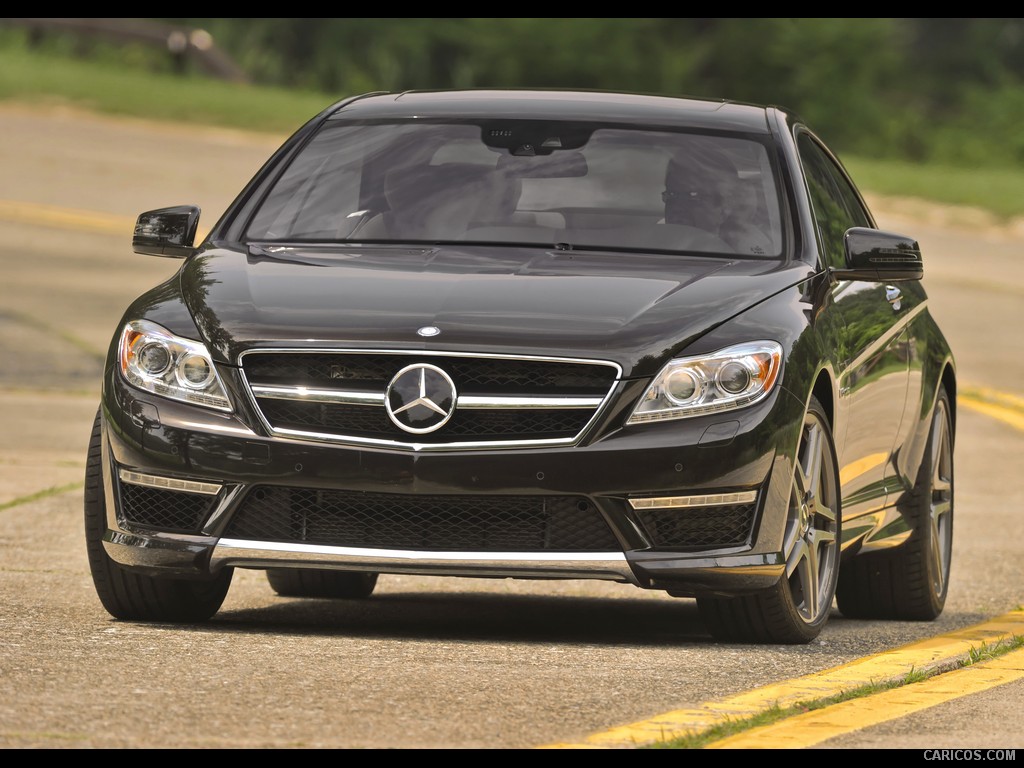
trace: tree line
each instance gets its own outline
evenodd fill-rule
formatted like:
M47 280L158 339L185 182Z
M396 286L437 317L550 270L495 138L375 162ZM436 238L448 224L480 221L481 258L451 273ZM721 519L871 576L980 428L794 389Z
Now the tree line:
M499 87L616 89L779 104L799 113L838 149L879 157L957 164L1024 165L1024 18L189 18L164 20L206 30L254 81L341 96L378 90Z

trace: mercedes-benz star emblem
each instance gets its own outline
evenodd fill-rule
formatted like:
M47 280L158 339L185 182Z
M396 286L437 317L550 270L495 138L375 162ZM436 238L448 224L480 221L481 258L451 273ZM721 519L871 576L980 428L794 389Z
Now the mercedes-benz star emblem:
M456 390L452 379L441 369L433 365L421 363L410 365L402 369L392 378L385 395L385 406L389 417L394 424L404 431L415 434L434 432L448 422L454 412L456 403Z

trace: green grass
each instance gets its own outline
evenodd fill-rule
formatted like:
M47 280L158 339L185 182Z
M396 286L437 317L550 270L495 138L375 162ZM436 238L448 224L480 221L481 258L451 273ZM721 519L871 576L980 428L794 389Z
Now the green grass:
M47 105L65 105L119 115L289 134L342 96L303 92L259 86L239 85L195 75L181 77L139 68L119 68L107 63L31 52L5 36L0 38L0 99Z
M4 511L11 508L60 494L83 487L84 483L80 481L58 486L51 487L28 495L16 498L0 504L0 511Z
M776 705L752 717L733 720L712 727L706 730L645 746L646 749L701 749L714 742L759 727L769 725L790 717L821 709L850 700L867 697L881 692L914 684L951 670L935 670L927 671L911 669L903 678L884 682L868 684L830 697L798 703L784 709ZM969 650L967 656L960 661L956 668L962 668L987 661L1024 647L1024 635L1015 635L990 645L985 643Z
M844 157L844 163L863 190L881 195L920 198L944 204L977 207L988 211L1005 220L1024 215L1024 170L1011 168L966 168L933 164L922 165L890 160L876 160L859 157Z
M56 52L43 53L27 48L24 36L0 29L0 99L43 104L63 104L113 114L254 130L288 135L333 102L347 95L296 91L290 89L231 84L197 75L177 76L166 71L155 71L142 56L118 65L111 55L90 60ZM844 161L864 191L880 195L918 198L946 204L971 206L986 210L1003 220L1024 215L1024 171L1007 168L963 168L844 156Z

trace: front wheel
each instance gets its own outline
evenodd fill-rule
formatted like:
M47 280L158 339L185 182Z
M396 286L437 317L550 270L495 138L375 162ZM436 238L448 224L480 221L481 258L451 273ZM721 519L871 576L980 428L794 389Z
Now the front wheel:
M85 538L90 569L97 595L107 612L117 619L145 621L191 623L207 620L219 610L227 594L232 578L232 569L224 569L213 579L195 580L143 575L121 566L106 553L103 542L107 517L102 466L102 433L101 416L98 410L91 432L86 463L84 501Z
M783 546L786 561L784 577L773 587L751 595L732 598L699 598L697 602L702 618L714 637L721 641L798 644L809 642L818 636L828 619L836 589L839 566L840 505L837 458L828 418L821 404L812 397L805 415L795 461Z

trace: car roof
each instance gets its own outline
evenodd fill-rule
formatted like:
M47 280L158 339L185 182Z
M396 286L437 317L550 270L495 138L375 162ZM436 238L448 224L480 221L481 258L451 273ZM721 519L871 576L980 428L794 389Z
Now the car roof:
M503 119L566 119L741 131L752 133L769 133L766 106L723 100L623 92L578 90L470 89L462 90L409 91L399 93L373 93L340 102L329 113L328 119L490 118Z

